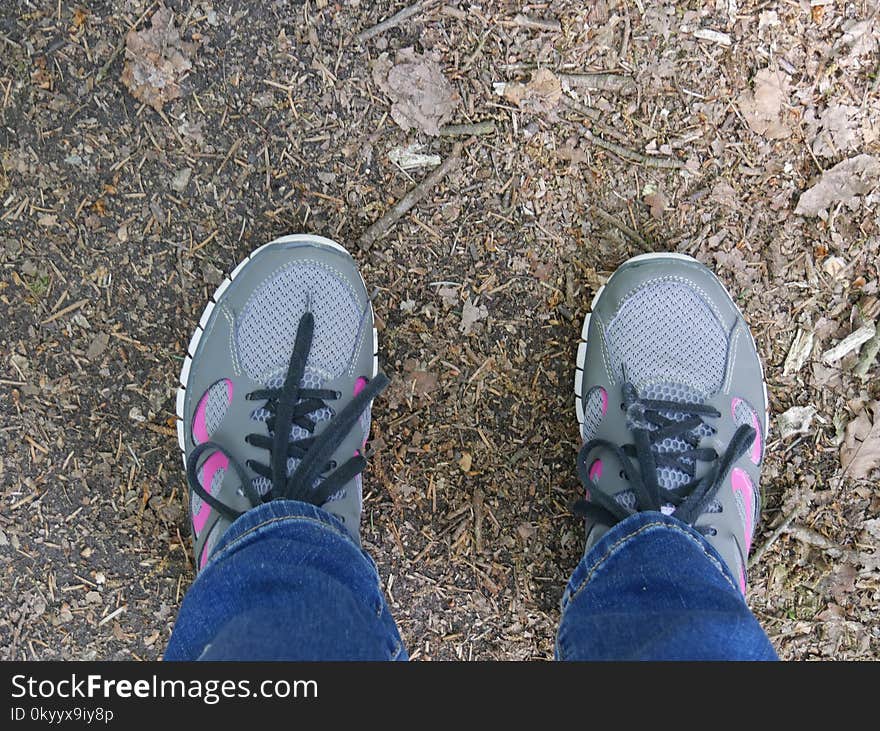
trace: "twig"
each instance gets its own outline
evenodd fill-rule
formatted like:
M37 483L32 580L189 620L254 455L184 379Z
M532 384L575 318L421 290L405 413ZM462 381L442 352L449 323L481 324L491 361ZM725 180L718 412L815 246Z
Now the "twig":
M631 21L628 10L624 2L624 8L625 12L624 17L624 26L620 48L618 54L618 64L625 62L625 58L628 50L631 36Z
M522 27L545 31L556 32L560 32L562 29L561 23L557 20L547 20L533 17L523 14L518 14L514 19L514 24Z
M621 221L616 217L600 208L594 205L591 211L608 224L618 229L633 241L641 246L643 250L650 251L648 244L642 236L636 231Z
M396 223L403 216L446 177L446 175L458 165L462 149L462 143L456 143L450 156L437 168L433 171L411 190L392 208L368 228L360 238L358 243L362 250L369 250L373 243L387 233Z
M16 48L21 48L20 44L4 35L4 34L0 33L0 40Z
M87 299L83 299L71 304L46 318L39 323L43 325L47 324L81 307L90 301Z
M601 91L606 91L628 95L635 93L637 89L635 81L630 77L609 73L580 73L576 74L558 73L559 79L574 88L584 88Z
M585 133L585 137L594 144L615 154L624 159L651 167L667 169L682 169L686 167L684 163L675 158L669 157L661 157L647 156L624 147L615 143L609 142L601 138L596 136L591 132L587 130Z
M482 122L471 124L446 125L439 130L440 136L474 136L492 134L496 131L494 120L488 120Z
M363 31L356 36L356 40L360 43L368 40L398 25L409 18L421 12L423 8L430 0L420 0L405 8L383 21L370 28Z
M474 513L474 533L475 545L477 553L482 553L484 547L483 538L482 525L484 517L484 496L481 488L475 488L472 502Z
M803 506L800 506L791 512L774 530L767 539L752 555L748 562L748 568L751 569L758 564L765 553L779 538L782 534L786 532L795 518L799 516Z
M217 180L218 177L228 161L238 150L242 143L242 139L240 137L231 145L227 153L221 162L213 176L213 180Z
M99 627L119 616L122 612L126 610L127 605L122 605L103 618L97 623Z
M843 558L846 562L855 563L859 560L858 552L846 548L835 543L816 531L802 526L791 526L786 529L786 533L790 535L794 538L806 544L829 552Z
M122 53L125 47L127 33L122 36L122 37L108 60L101 68L95 78L95 83L98 84L102 82L109 72L109 70L112 65Z

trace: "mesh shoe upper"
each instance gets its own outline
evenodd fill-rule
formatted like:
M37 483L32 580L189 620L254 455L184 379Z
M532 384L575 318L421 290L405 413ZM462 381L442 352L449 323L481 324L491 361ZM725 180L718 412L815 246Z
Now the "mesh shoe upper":
M623 379L622 369L626 367L626 378L640 390L655 384L663 384L674 394L682 385L691 391L686 396L694 393L705 396L717 391L723 380L726 359L727 333L711 306L700 294L693 283L674 278L660 278L647 282L626 296L604 330L609 359L617 370L616 375Z

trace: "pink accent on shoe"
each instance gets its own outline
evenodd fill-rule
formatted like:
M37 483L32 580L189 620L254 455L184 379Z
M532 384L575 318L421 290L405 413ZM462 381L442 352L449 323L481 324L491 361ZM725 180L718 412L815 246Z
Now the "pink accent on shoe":
M754 504L754 487L747 473L739 468L734 468L731 473L731 483L734 494L739 493L742 495L745 511L745 532L746 554L747 556L751 546L753 528Z
M210 436L207 430L206 415L208 399L208 395L211 389L208 389L202 397L197 407L193 422L193 431L194 441L199 444L209 440ZM227 406L232 402L234 386L231 380L225 379L227 391Z
M746 579L744 571L742 567L740 567L739 572L739 583L741 592L744 596L746 593Z
M194 441L199 444L203 443L209 440L209 435L207 431L206 418L207 393L199 403L197 408L193 423L193 431Z
M753 464L757 464L761 461L762 445L762 437L761 430L757 415L753 409L750 409L752 418L752 425L755 430L756 435L751 448L750 458ZM735 397L732 401L731 412L734 419L736 419L736 410L740 403L744 403L742 399Z
M607 414L608 406L609 401L607 392L604 388L600 388L602 400L602 415L603 417Z
M589 476L590 480L595 481L601 478L603 465L601 460L597 458L593 463L590 468L589 472Z
M215 475L218 469L228 469L228 459L222 452L218 451L210 455L205 461L203 465L203 488L210 493L210 489ZM193 524L194 530L197 535L203 530L212 508L203 500L201 507L198 513L193 516Z
M354 387L354 391L353 393L356 397L364 388L367 384L367 379L363 377L359 377L356 382Z

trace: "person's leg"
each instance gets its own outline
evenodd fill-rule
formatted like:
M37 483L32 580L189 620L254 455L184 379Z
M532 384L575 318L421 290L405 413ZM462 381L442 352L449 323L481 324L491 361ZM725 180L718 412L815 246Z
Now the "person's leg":
M237 520L225 534L184 599L165 657L166 660L383 660L407 659L400 636L388 609L373 562L352 540L336 519L323 510L301 502L275 501L254 509Z
M632 259L619 268L597 294L582 329L575 381L576 408L583 441L576 465L586 492L574 510L586 520L587 548L566 589L556 651L560 659L775 659L774 650L744 601L748 552L760 514L759 479L768 420L766 389L756 346L744 318L718 279L695 259L677 254L648 254Z
M378 369L377 338L369 296L352 257L338 244L314 235L287 236L258 249L230 273L207 305L186 351L177 399L177 430L189 487L195 561L199 575L184 600L165 659L387 660L407 657L383 597L374 563L359 547L365 443L369 433L371 403L389 382Z
M563 596L563 613L557 638L556 655L560 660L772 660L777 658L768 638L746 605L735 578L713 548L699 534L685 524L661 513L643 512L618 523L596 543L575 569Z

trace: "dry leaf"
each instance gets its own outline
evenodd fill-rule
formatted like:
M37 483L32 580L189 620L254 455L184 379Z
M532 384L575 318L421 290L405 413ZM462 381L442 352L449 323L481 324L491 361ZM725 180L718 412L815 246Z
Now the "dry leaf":
M844 563L834 569L828 580L828 591L837 603L843 603L846 599L846 595L854 591L857 574L855 567L848 563Z
M658 219L662 218L664 211L668 205L668 201L664 194L661 191L655 190L644 196L643 200L645 204L649 209L650 214L653 218Z
M815 340L815 336L813 332L799 329L786 357L783 368L783 376L789 376L798 372L803 366L811 355Z
M876 38L874 36L874 30L875 18L868 19L870 20L856 21L847 21L843 27L845 29L840 41L843 46L850 46L850 57L858 57L876 52L878 45Z
M856 479L866 479L872 469L880 467L880 401L873 401L868 406L873 413L873 423L869 417L867 408L847 425L843 444L840 451L840 459L845 473Z
M466 451L458 461L458 464L462 471L466 473L470 471L472 467L472 455Z
M860 126L857 116L860 111L859 107L839 104L832 104L824 110L820 118L821 128L812 143L813 153L818 156L831 158L858 147L861 141Z
M386 52L373 64L373 77L378 86L388 95L392 102L391 115L395 122L404 130L418 129L430 135L438 135L440 125L450 120L459 102L459 96L444 74L440 65L434 57L418 54L410 47L397 52L395 65L391 65Z
M795 213L806 216L816 216L836 202L852 203L856 196L867 193L880 183L880 160L870 155L862 154L841 162L823 173L818 183L803 193L798 202Z
M496 89L509 101L526 111L537 113L544 113L553 112L562 100L563 93L561 82L555 74L547 69L536 70L528 84L516 83L506 83L497 85Z
M443 302L444 306L448 308L456 306L459 301L459 297L458 290L452 287L440 287L437 292Z
M130 30L126 37L126 62L120 79L135 98L149 105L157 111L161 111L165 103L181 96L179 83L182 75L192 68L189 59L194 55L195 45L181 40L179 31L174 24L173 12L161 4L151 18L151 28L140 31Z
M754 89L741 93L737 101L740 110L753 131L770 139L781 139L791 136L791 129L781 120L788 97L788 78L782 73L767 68L758 72L754 79Z
M483 305L477 306L468 298L463 307L460 328L461 332L466 335L470 335L473 327L476 322L488 316L488 309Z
M407 392L419 397L427 395L437 389L439 383L437 375L432 372L420 369L417 361L413 359L408 359L404 364L404 379Z
M796 406L788 409L777 418L777 427L780 438L784 440L792 436L809 433L816 410L813 406L800 407Z

